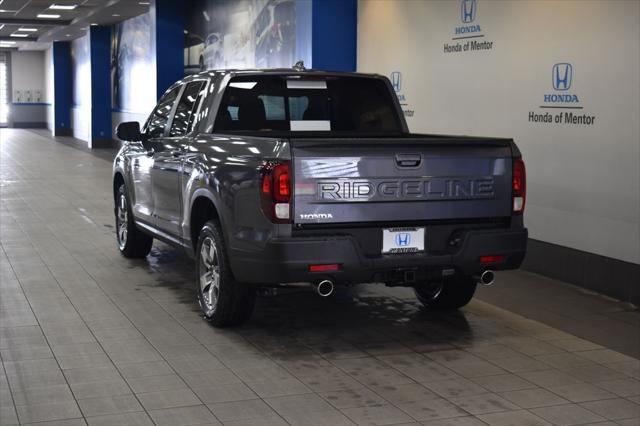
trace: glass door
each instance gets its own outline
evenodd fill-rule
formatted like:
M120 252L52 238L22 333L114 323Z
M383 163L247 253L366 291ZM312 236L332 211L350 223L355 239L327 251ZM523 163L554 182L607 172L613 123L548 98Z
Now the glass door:
M6 127L8 124L9 104L8 81L9 74L8 69L8 60L6 52L0 52L0 127Z

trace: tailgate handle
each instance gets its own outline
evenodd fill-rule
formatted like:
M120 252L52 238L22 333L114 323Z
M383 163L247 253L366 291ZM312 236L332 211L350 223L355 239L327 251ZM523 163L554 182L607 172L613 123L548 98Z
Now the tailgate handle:
M395 159L396 164L398 167L409 168L413 168L418 167L421 163L422 158L421 154L396 154Z

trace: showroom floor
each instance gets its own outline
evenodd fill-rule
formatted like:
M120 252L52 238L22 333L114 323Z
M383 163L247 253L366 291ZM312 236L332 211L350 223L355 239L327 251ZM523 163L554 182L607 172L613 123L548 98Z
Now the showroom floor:
M157 244L147 261L129 261L118 255L113 234L110 151L89 152L76 147L72 140L54 141L44 133L25 130L1 130L0 141L1 217L0 292L0 424L112 425L289 424L320 425L360 424L509 425L640 424L640 315L630 307L530 273L514 272L499 274L496 286L479 289L478 298L459 313L441 314L421 312L410 291L376 285L362 286L328 301L304 290L260 297L252 322L241 328L222 330L213 328L200 318L192 293L193 267L189 260L164 244Z

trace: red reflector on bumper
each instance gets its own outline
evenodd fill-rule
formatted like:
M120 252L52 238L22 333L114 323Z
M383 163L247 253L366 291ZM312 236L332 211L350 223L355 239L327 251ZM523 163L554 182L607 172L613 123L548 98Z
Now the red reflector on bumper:
M321 272L338 271L340 266L339 264L323 264L321 265L310 265L309 267L309 271L312 272Z
M491 256L481 256L480 258L480 262L483 263L498 263L503 262L506 260L506 256L502 255L495 255Z

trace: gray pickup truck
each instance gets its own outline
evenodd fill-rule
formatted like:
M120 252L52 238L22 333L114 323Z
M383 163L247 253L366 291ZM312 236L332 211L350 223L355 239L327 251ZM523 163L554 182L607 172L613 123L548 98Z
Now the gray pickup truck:
M168 89L142 128L136 121L119 124L116 135L125 142L113 163L113 178L117 242L123 256L137 259L148 255L154 238L182 248L196 260L196 294L203 313L216 327L237 324L250 318L258 287L274 287L305 283L313 285L321 296L331 295L335 285L381 282L391 286L412 286L421 304L434 309L455 309L468 304L478 283L493 283L493 271L518 268L526 252L527 231L522 222L525 202L525 167L518 149L511 139L411 134L389 80L381 75L325 72L295 69L212 71L183 78Z

